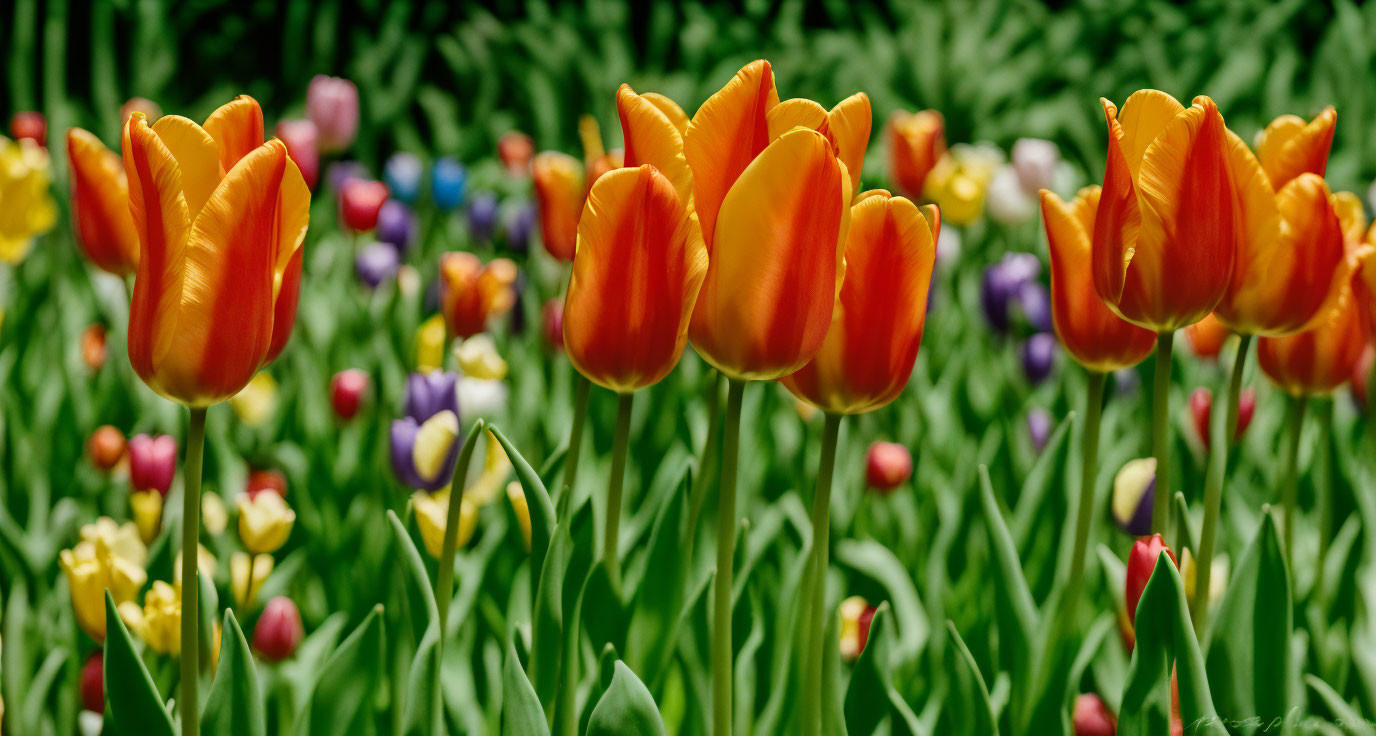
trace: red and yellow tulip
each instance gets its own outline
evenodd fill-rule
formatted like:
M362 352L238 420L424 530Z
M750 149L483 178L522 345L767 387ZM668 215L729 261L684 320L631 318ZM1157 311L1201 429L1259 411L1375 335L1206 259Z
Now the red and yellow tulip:
M140 113L130 117L123 130L124 167L129 181L130 207L141 248L131 306L128 345L131 364L146 384L165 397L192 407L205 407L233 396L283 350L294 325L302 263L302 247L308 222L310 191L280 140L263 141L262 113L254 99L242 96L214 111L203 127L182 116L165 116L151 126Z
M676 365L686 344L690 317L709 263L698 218L691 210L692 175L684 158L682 135L658 102L622 86L616 99L625 139L625 167L601 175L593 185L579 224L577 246L563 320L563 341L572 365L596 384L620 392L630 392L658 382Z
M1100 186L1082 188L1069 204L1045 188L1040 192L1042 213L1048 239L1051 261L1051 289L1053 325L1057 336L1071 357L1090 371L1105 373L1132 366L1142 361L1155 346L1155 333L1122 319L1107 306L1095 291L1091 271L1092 234L1100 201Z
M515 295L512 287L517 275L517 266L510 259L498 258L485 265L475 254L464 252L450 252L442 257L440 267L441 287L440 292L442 313L451 333L464 340L484 331L490 319L506 313L514 303Z
M1141 90L1129 98L1121 111L1109 100L1102 101L1109 133L1107 167L1094 229L1092 261L1095 289L1115 313L1134 324L1158 332L1171 331L1201 320L1223 299L1234 269L1236 230L1227 133L1222 117L1211 99L1200 95L1188 109L1163 91Z
M941 218L935 205L919 208L910 201L878 189L861 195L851 209L850 226L845 245L847 271L824 343L814 358L798 371L781 379L784 385L797 396L828 413L851 414L874 411L893 401L907 385L917 354L925 322L927 300Z
M700 354L729 378L772 380L797 371L819 351L830 327L835 296L844 277L844 248L850 215L850 204L869 130L869 101L863 94L850 97L829 112L810 100L779 101L770 64L760 59L744 67L733 80L703 103L684 134L685 156L693 174L694 206L700 220L709 256L708 271L690 323L690 338Z
M1277 191L1291 180L1306 172L1324 176L1336 125L1336 110L1329 106L1308 123L1296 115L1282 115L1271 122L1256 138L1257 158L1268 179Z
M535 155L531 167L537 200L542 239L546 251L556 259L567 262L573 259L576 245L578 222L586 194L584 166L574 157L564 153L549 151Z
M84 129L73 128L68 131L67 142L71 181L73 217L79 241L90 260L101 269L120 276L136 271L139 258L139 238L130 212L128 180L119 155L111 151L94 135Z
M919 198L923 194L927 176L946 153L946 145L944 137L944 120L941 114L934 110L925 110L914 113L897 110L889 118L885 128L886 145L889 177L900 194L911 199Z

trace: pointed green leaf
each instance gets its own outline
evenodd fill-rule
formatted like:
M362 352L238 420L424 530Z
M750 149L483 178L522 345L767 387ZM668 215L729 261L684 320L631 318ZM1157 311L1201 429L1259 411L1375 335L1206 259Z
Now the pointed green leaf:
M852 673L844 701L845 725L848 733L871 735L886 717L892 717L892 729L896 732L919 734L925 733L911 708L893 686L890 654L894 639L889 604L886 600L877 608L871 621L869 637ZM835 649L835 640L828 640L827 646Z
M545 705L547 722L552 720L559 681L559 672L564 644L562 634L564 624L563 607L563 583L570 559L572 543L564 522L555 526L550 546L540 573L534 606L529 663L529 675L539 702Z
M135 649L128 631L117 611L108 589L105 594L107 635L103 661L107 715L116 729L114 736L132 736L136 734L152 736L174 736L173 723L154 684L152 679Z
M507 736L549 736L550 732L544 711L538 698L517 657L513 640L508 636L505 661L503 668L502 725L501 733Z
M1306 684L1322 699L1324 703L1342 725L1344 733L1348 736L1376 736L1376 728L1349 704L1343 700L1342 696L1324 681L1307 673L1304 678Z
M501 445L512 464L517 478L521 485L527 502L532 524L532 569L538 569L542 565L545 552L549 546L556 522L555 511L551 498L543 482L537 473L496 425L492 425L487 428Z
M324 664L322 673L315 687L307 713L310 736L333 736L344 733L353 733L360 729L360 718L365 716L365 705L371 704L385 665L381 654L383 633L381 619L381 606L376 606L355 631L346 638Z
M587 736L645 736L665 734L665 728L653 697L638 677L622 661L617 661L611 683L594 708L590 717Z
M947 666L951 673L951 694L947 696L947 705L955 710L955 733L998 736L998 725L990 695L983 676L974 658L952 622L947 621L947 628L951 643L946 656L953 661Z
M636 590L626 638L626 659L628 666L643 673L647 682L656 684L677 639L679 616L686 591L691 562L682 553L691 530L685 530L686 503L691 484L691 474L685 472L678 491L664 503L651 533L646 560L646 572Z
M443 714L440 690L440 624L436 601L425 566L413 541L398 517L392 510L388 510L387 515L402 566L411 610L420 612L419 620L424 622L424 630L420 637L407 680L404 708L404 734L443 734Z
M243 633L232 611L227 609L224 613L222 628L222 646L218 665L201 720L201 731L206 736L263 736L266 732L265 709L251 651Z
M998 506L986 466L980 465L979 470L980 499L994 560L992 585L995 591L996 617L1001 644L1000 651L1007 653L1008 659L1001 664L1013 670L1012 675L1020 679L1029 678L1033 654L1034 636L1037 629L1038 613L1022 568L1018 553Z

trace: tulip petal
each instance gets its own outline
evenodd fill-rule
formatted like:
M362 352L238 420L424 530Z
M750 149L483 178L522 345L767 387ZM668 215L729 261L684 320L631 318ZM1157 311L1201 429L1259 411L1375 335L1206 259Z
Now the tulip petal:
M264 364L274 361L285 347L295 323L303 258L303 245L309 221L310 191L296 165L289 157L284 170L278 214L278 225L275 249L273 292L274 311L272 341Z
M189 215L193 220L218 185L224 173L219 161L214 139L200 126L185 117L170 115L161 118L152 125L152 131L159 137L175 159L180 170Z
M652 165L671 182L681 202L688 202L692 194L692 176L683 153L683 139L673 123L657 106L632 90L629 85L623 84L618 91L617 104L624 140L624 167L634 168L644 164Z
M1277 191L1290 180L1305 172L1316 174L1321 177L1325 174L1327 162L1336 127L1336 110L1330 105L1311 121L1306 123L1303 119L1293 115L1283 115L1272 122L1262 133L1258 142L1258 157Z
M1177 115L1185 109L1173 96L1157 90L1145 89L1134 93L1125 102L1118 118L1124 132L1121 145L1134 179L1138 178L1141 162L1148 147Z
M138 374L147 382L153 381L157 367L172 346L172 333L176 328L183 285L183 265L190 226L190 219L182 184L182 173L173 154L141 115L133 115L126 123L123 134L123 159L129 185L129 207L141 243L140 256L131 302L128 346L131 363Z
M232 169L237 162L264 142L264 123L260 106L253 97L241 95L215 110L207 119L204 128L217 144L220 161L225 171Z
M575 157L559 152L542 152L532 159L532 180L536 189L543 246L549 254L562 261L571 261L574 255L577 223L585 195L584 167Z
M564 345L572 364L585 376L602 386L620 392L634 391L659 381L676 365L686 344L689 318L707 268L707 257L698 222L690 217L669 179L651 166L619 169L604 176L594 185L580 221L578 244L564 312Z
M817 131L827 137L828 141L835 143L829 127L828 113L818 102L804 98L795 98L782 101L768 111L766 117L770 140L776 139L796 127L801 127Z
M1106 99L1101 99L1109 132L1106 167L1100 200L1094 221L1092 259L1095 289L1109 305L1116 305L1123 295L1127 268L1134 255L1135 245L1141 225L1141 214L1136 190L1134 168L1129 165L1123 142L1125 134L1117 118L1117 108Z
M136 270L139 256L139 237L129 210L128 181L119 156L108 149L96 136L80 128L71 128L68 133L68 158L72 174L72 191L74 218L81 244L92 261L101 269L120 275Z
M812 130L794 129L771 144L741 175L723 202L713 244L709 248L710 267L695 309L690 331L695 347L710 362L731 377L767 380L794 372L814 356L825 337L842 268L850 197L849 181L826 138Z
M669 97L658 93L648 92L640 95L660 110L670 121L682 136L686 133L690 120L681 107Z
M872 115L870 101L867 95L861 92L847 98L836 105L828 114L828 124L840 159L846 166L851 178L852 189L857 191L860 185L861 173L872 128Z
M767 61L758 60L743 67L730 82L706 101L694 116L684 137L685 156L694 176L694 207L699 214L709 253L712 249L719 210L737 178L770 143L768 112L779 103L772 70Z

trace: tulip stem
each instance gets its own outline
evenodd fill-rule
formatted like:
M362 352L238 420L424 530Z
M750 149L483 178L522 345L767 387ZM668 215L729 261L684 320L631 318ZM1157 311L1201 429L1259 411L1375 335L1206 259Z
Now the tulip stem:
M843 415L827 413L824 426L815 492L811 517L812 533L812 556L809 585L811 595L803 601L808 608L809 627L806 652L807 664L803 698L805 735L818 736L821 730L823 694L822 669L825 658L825 639L827 591L826 580L829 552L829 517L834 466L839 429Z
M1153 401L1153 455L1156 460L1156 482L1153 497L1152 530L1166 536L1170 527L1170 438L1169 393L1174 330L1158 334Z
M1204 498L1204 512L1200 541L1193 615L1193 620L1196 634L1202 641L1207 621L1212 565L1223 488L1225 484L1229 451L1237 431L1241 387L1251 335L1241 334L1234 359L1228 389L1225 420L1221 427L1214 421L1209 428L1211 449L1207 469ZM1222 429L1222 434L1215 430Z
M1319 547L1314 580L1311 590L1314 596L1322 595L1323 574L1332 534L1333 516L1333 481L1332 430L1334 405L1332 399L1322 399L1315 408L1320 430L1319 451L1323 453L1321 462L1317 467L1320 474L1315 484L1316 500L1316 508L1319 518Z
M484 420L478 418L463 443L455 468L449 494L444 535L438 567L435 594L439 619L440 645L444 642L448 611L453 595L454 560L456 555L462 503L468 470L477 440L484 427Z
M197 736L199 732L198 694L199 644L199 581L197 568L200 524L200 501L207 407L190 408L190 417L183 494L181 596L180 704L182 736Z
M557 490L557 494L571 493L577 475L583 431L591 387L591 382L579 372L575 377L576 383L573 418L569 438L569 443L565 456L564 478L561 488ZM556 497L556 508L559 505Z
M1073 619L1074 612L1083 584L1084 563L1094 515L1097 466L1103 394L1107 376L1103 372L1091 371L1088 377L1082 444L1081 484L1076 521L1076 533L1063 609L1066 617Z
M1290 572L1292 593L1295 589L1294 572L1294 527L1297 521L1296 509L1298 490L1298 453L1307 401L1306 396L1288 396L1284 424L1285 438L1281 494L1284 511L1284 541Z
M619 526L622 504L622 496L627 452L628 448L631 415L634 392L619 394L617 423L615 431L611 474L609 478L605 515L606 524L604 533L602 557L614 589L620 591Z
M730 736L732 729L732 578L737 520L736 503L736 487L742 400L746 381L734 378L729 380L727 411L723 434L719 504L717 523L717 554L714 590L711 655L713 678L714 735Z

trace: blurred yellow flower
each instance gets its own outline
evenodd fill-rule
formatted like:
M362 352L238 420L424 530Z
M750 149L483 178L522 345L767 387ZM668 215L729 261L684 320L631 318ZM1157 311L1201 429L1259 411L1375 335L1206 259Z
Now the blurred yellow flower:
M436 314L422 323L417 332L417 370L421 373L429 373L440 369L443 365L446 330L444 319L442 315Z
M197 569L199 573L213 579L218 568L218 561L212 553L202 544L198 544L198 558ZM182 560L179 553L173 561L173 579L180 585Z
M956 144L935 165L925 182L925 196L937 204L943 221L958 225L967 225L977 220L983 213L986 191L998 166L1002 161L1002 154L997 149L984 145Z
M273 552L280 548L288 539L296 516L281 496L274 492L264 491L252 496L242 492L237 499L237 507L239 515L239 534L247 552L256 554Z
M450 491L446 488L431 495L419 490L412 496L418 526L427 551L432 556L438 559L441 555L446 527ZM478 507L465 496L460 503L457 543L458 548L464 547L471 539L475 530Z
M49 156L45 150L30 139L15 141L0 136L0 262L15 264L23 260L29 250L33 239L51 229L56 222L57 208L50 190L51 168Z
M154 582L145 597L141 616L130 625L151 649L159 653L167 655L177 655L180 651L180 634L181 604L175 588L167 583L159 580Z
M201 506L202 512L202 522L206 532L212 536L217 536L226 530L228 519L228 514L223 499L218 493L208 492L202 494Z
M507 375L508 365L498 352L491 336L486 333L481 333L457 343L453 351L463 376L483 380L501 380Z
M275 562L271 555L263 554L252 556L243 552L235 552L230 559L231 592L237 608L246 608L252 605L258 593L274 568Z
M525 550L530 553L532 541L532 532L529 508L521 484L517 481L513 481L507 485L506 491L522 533Z
M472 484L466 487L464 497L465 502L470 501L480 508L491 503L506 484L512 468L510 461L499 442L495 438L490 431L485 433L485 453L484 464L480 475Z
M211 649L211 674L213 675L217 672L222 640L222 626L218 619L213 622L213 637Z
M151 544L158 534L160 530L163 506L163 497L156 489L145 491L133 491L130 495L130 503L133 517L138 529L139 536L144 544Z
M278 382L267 372L258 372L241 391L230 399L230 403L242 422L249 427L259 427L266 423L275 412L277 406Z
M424 478L436 478L450 458L450 452L458 438L460 429L457 417L452 410L442 410L426 420L417 431L412 449L412 457L415 470Z
M81 531L82 540L72 549L62 551L58 562L66 575L75 614L82 629L98 642L104 641L106 631L104 593L108 588L116 604L132 601L147 580L147 575L143 567L146 551L133 524L117 525L113 520L103 517L95 523L84 526Z
M140 538L135 524L131 522L118 523L109 517L100 517L94 522L83 525L79 531L80 542L103 543L114 556L121 558L139 567L145 567L147 550Z

